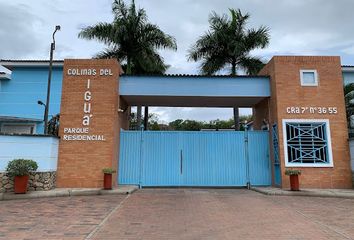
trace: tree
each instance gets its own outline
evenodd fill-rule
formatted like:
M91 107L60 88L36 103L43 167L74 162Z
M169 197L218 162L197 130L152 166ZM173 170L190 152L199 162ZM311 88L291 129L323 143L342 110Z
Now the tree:
M218 130L227 129L231 129L234 127L233 124L233 119L226 120L222 120L218 119L209 121L210 122L201 121L177 119L177 120L173 121L169 123L169 128L173 130L182 131L199 131L202 129L209 129ZM244 121L248 122L251 121L252 117L251 115L247 115L245 116L241 116L240 118L244 123ZM241 126L241 130L245 130L243 126Z
M183 126L182 125L184 120L182 119L179 119L175 120L169 123L169 127L174 130L182 130Z
M269 43L270 36L268 27L262 26L256 29L246 29L247 22L250 16L247 12L244 16L239 9L229 9L231 18L225 14L220 16L213 12L209 18L210 29L198 39L196 43L189 49L188 58L190 60L197 61L202 60L200 68L201 73L209 75L213 74L225 68L229 68L231 75L237 75L237 69L242 69L248 74L257 74L264 65L261 59L258 57L249 55L251 51L258 48L265 48ZM235 128L239 128L239 122L238 117L239 113L238 108L234 109Z
M353 130L351 129L354 129L354 83L349 84L345 85L344 89L345 101L346 111L348 128L349 130L349 134L352 135Z
M168 49L177 50L177 46L175 38L163 32L157 25L149 23L146 13L144 9L137 9L133 0L129 7L121 0L115 0L112 6L112 10L114 15L114 19L112 23L101 23L81 29L77 37L90 40L94 39L107 45L109 47L95 56L98 58L117 58L125 70L126 74L159 73L164 73L168 67L158 52L157 49ZM138 106L138 112L141 112L141 106ZM139 113L138 119L141 123L141 118Z
M158 127L159 123L157 122L159 121L158 116L154 113L150 113L147 118L148 120L148 125L151 126L151 130L159 130ZM140 129L140 126L142 125L138 125L138 123L137 114L133 113L131 113L129 121L129 128L132 130L136 129Z

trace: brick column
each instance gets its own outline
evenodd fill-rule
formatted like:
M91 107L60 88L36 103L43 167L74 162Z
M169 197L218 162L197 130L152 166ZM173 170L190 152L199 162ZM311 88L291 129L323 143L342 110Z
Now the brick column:
M343 90L343 83L340 58L330 56L326 57L320 56L316 57L308 56L275 56L259 74L271 76L271 91L272 95L270 99L270 125L276 123L278 126L279 146L280 160L282 176L282 188L289 188L289 177L284 174L285 170L285 163L282 119L328 119L330 126L333 160L333 167L294 167L294 169L299 169L303 172L300 178L300 187L305 188L352 188L348 139L347 124ZM300 79L300 70L312 69L317 71L319 80L318 86L312 87L301 86ZM336 114L323 113L319 114L318 112L312 113L306 111L299 113L291 113L287 112L287 108L292 106L309 107L336 107L338 111Z
M121 72L121 68L117 61L112 59L91 59L87 60L70 59L64 61L60 125L60 130L59 155L57 173L57 187L103 187L103 177L102 168L111 167L117 169L119 133L118 108L119 104L118 79ZM113 179L116 180L116 174Z

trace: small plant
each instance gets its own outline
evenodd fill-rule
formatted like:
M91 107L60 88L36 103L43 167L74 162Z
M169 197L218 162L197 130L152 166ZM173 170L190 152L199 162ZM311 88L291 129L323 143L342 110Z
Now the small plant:
M301 170L286 169L285 171L285 175L291 176L294 175L301 175Z
M101 171L106 174L111 174L116 173L116 170L115 170L111 168L105 168Z
M32 160L26 159L15 159L11 161L10 161L6 169L7 175L11 177L20 176L27 176L32 172L36 171L38 168L38 166L36 162Z

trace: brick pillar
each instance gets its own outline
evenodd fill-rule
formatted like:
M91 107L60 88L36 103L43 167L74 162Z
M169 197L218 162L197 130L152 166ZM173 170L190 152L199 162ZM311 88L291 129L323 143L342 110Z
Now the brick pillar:
M117 61L112 59L91 59L87 60L69 59L64 61L60 125L60 130L59 155L57 173L57 187L103 187L103 177L102 168L111 167L117 169L119 133L119 119L118 114L119 98L118 87L121 68ZM113 179L116 180L116 174Z
M330 56L326 57L320 56L315 57L309 56L275 56L259 74L271 76L271 89L272 95L270 99L270 126L275 123L278 125L278 130L280 161L282 177L282 188L289 188L289 177L284 174L285 170L285 163L282 119L325 119L329 121L332 147L333 161L333 167L292 167L302 171L300 178L300 188L352 188L351 178L350 161L348 141L348 137L343 89L343 83L340 58ZM306 69L317 70L319 81L318 86L311 87L301 86L300 79L300 70L307 70ZM313 114L308 110L301 111L300 113L293 113L286 110L290 107L318 107L322 108L335 107L338 109L336 114L314 112Z

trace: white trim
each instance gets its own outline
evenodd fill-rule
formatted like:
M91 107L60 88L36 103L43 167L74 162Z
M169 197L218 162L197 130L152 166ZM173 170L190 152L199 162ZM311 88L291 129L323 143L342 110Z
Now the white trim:
M0 73L0 79L12 80L11 79L11 74L5 73Z
M12 70L13 67L49 67L49 61L39 61L41 62L35 61L29 61L19 62L13 61L15 62L9 61L0 61L0 65L10 70ZM64 61L56 61L54 60L52 64L53 67L61 67L64 65Z
M354 66L342 66L341 70L342 68L342 72L354 72Z
M36 124L34 123L19 123L21 122L15 123L11 123L3 122L2 124L1 122L0 128L0 132L3 132L3 127L6 126L29 126L33 127L33 133L28 133L31 134L36 134Z
M301 86L318 86L318 77L317 70L309 69L301 69L300 72L300 80ZM315 83L304 83L303 78L303 73L314 73L315 81Z
M283 143L284 149L285 167L312 167L319 168L324 167L322 168L334 167L333 160L332 149L331 136L329 119L283 119L282 121L283 133ZM329 162L325 164L315 163L308 164L304 163L289 163L288 160L287 144L286 135L286 123L288 123L289 122L301 123L304 122L322 122L326 123L327 142L328 152Z

